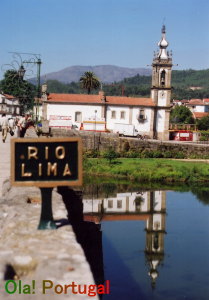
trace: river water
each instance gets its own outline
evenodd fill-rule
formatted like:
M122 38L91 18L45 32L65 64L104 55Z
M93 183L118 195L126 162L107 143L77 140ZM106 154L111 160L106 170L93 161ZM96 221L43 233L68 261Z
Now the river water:
M84 194L83 202L84 216L86 221L90 221L99 226L101 234L101 247L102 251L98 252L102 262L100 266L104 269L99 273L104 275L104 280L110 280L110 294L104 295L101 299L119 299L123 300L146 299L174 300L178 299L201 300L209 299L209 187L193 187L192 191L188 188L175 191L161 188L149 190L135 187L134 189L111 186L104 190L95 186Z

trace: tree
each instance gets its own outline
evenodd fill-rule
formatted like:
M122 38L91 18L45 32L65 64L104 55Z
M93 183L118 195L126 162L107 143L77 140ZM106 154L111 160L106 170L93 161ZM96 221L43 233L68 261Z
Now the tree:
M117 152L113 151L115 150L110 147L107 151L104 152L103 157L109 161L109 164L113 164L112 163L118 156Z
M90 94L92 89L96 89L100 87L100 82L99 80L93 72L88 71L84 73L80 78L81 87L84 89L87 89L88 94Z
M1 89L3 93L11 95L15 97L19 98L20 103L22 112L26 111L24 110L32 109L33 105L33 100L35 96L36 92L36 87L32 84L22 78L18 75L18 71L14 70L7 70L4 75L4 79L0 81L0 89Z
M170 121L172 123L191 124L194 124L194 119L192 115L192 112L186 106L182 106L176 106L171 110Z
M202 118L197 121L197 126L199 130L209 130L209 116L206 116Z

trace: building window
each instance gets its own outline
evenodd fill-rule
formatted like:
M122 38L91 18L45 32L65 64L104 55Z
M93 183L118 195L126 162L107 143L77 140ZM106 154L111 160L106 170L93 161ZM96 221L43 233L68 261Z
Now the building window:
M111 119L115 119L116 117L116 111L111 111Z
M161 77L160 82L161 80L160 84L161 82L161 86L165 86L165 75L166 73L164 69L161 73Z
M125 119L125 111L121 111L120 114L120 119Z
M80 112L75 112L75 122L82 122L82 113Z
M113 208L113 200L108 200L108 208Z
M145 118L145 112L142 108L139 113L139 120L144 120Z
M117 200L117 208L122 208L122 200Z

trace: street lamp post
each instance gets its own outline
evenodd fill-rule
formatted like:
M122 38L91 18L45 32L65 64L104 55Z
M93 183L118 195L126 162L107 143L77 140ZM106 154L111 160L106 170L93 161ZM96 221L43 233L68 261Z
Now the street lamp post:
M94 129L94 151L96 148L96 122L97 110L93 111L95 112L95 121L94 126L95 124Z
M13 61L9 64L3 66L7 66L8 70L14 70L18 76L21 82L23 79L26 73L28 73L28 77L29 75L31 78L34 73L33 69L32 69L35 65L37 66L37 70L36 72L37 76L36 93L36 97L33 101L32 105L33 109L33 115L34 113L34 106L35 108L35 119L37 123L39 116L39 107L41 95L41 87L40 82L41 66L42 62L40 58L40 54L28 53L10 52L13 56ZM25 95L19 95L19 98L24 98ZM26 59L22 59L23 55ZM29 65L31 66L29 69Z
M41 66L42 62L40 58L40 54L24 53L18 53L21 54L26 55L30 55L30 56L29 60L25 60L24 59L23 64L30 64L37 65L37 98L35 98L35 118L36 122L38 121L39 117L39 107L41 95L40 82ZM33 106L33 111L34 109L34 104Z

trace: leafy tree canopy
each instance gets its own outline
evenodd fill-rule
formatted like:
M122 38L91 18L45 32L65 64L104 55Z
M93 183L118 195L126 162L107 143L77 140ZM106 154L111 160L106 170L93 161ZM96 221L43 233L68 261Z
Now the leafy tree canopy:
M206 116L197 121L197 126L199 130L209 130L209 116Z
M22 111L27 110L32 108L33 104L33 100L35 96L36 92L36 90L35 86L28 82L29 81L24 80L19 76L17 71L13 70L7 70L4 75L4 79L0 81L0 88L3 93L11 95L15 97L19 98L20 104L22 107Z
M182 105L180 106L175 106L171 111L170 119L171 123L191 124L194 124L194 119L192 115L192 112L186 106L182 106Z

